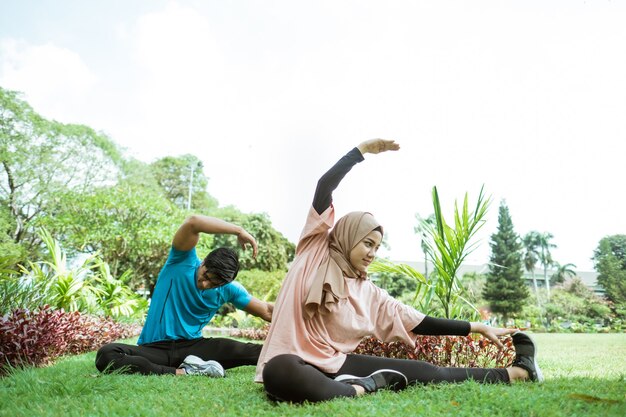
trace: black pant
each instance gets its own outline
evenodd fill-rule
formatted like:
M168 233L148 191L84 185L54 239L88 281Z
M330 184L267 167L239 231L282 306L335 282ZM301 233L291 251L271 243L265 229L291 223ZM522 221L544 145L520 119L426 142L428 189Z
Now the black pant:
M423 361L387 358L365 355L348 354L344 364L337 373L333 374L324 373L298 356L289 354L284 354L272 358L265 366L263 372L263 379L266 392L272 398L280 401L301 402L305 401L314 402L327 400L338 397L351 397L356 395L356 391L353 386L333 379L336 375L347 374L358 376L366 376L379 369L391 369L403 373L407 378L410 384L449 382L460 382L470 379L485 383L509 382L508 372L503 368L463 368L439 367Z
M157 374L175 374L177 368L188 355L195 355L204 360L214 360L218 362L226 369L244 365L256 365L262 348L262 344L252 343L244 343L224 338L198 338L200 339L155 342L137 346L117 343L106 344L98 350L96 357L96 366L100 372L120 370L127 373L138 373L146 375Z

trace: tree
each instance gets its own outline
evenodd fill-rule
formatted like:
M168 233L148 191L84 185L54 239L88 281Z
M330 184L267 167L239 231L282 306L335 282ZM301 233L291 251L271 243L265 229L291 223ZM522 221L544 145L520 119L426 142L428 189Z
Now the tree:
M547 273L548 268L554 265L554 261L551 254L550 249L556 248L557 246L549 241L555 236L548 232L543 233L539 234L539 244L540 248L539 259L543 267L544 271L544 280L546 287L547 292L547 296L548 302L550 299L550 282Z
M569 277L575 277L576 273L573 268L576 268L576 265L569 263L562 265L557 262L554 262L555 271L552 275L550 279L551 284L559 284L564 282Z
M229 206L216 211L214 215L226 221L239 225L249 232L256 240L258 244L258 254L256 260L252 258L252 251L241 251L234 236L230 235L214 235L213 240L213 247L229 247L239 252L241 269L257 269L266 271L287 270L288 263L292 260L295 253L295 245L287 240L283 235L274 228L267 214L261 213L244 214L232 206Z
M522 245L518 236L515 232L509 210L504 201L502 201L499 208L498 225L497 232L491 236L491 253L489 269L485 286L483 290L483 296L489 303L492 311L503 316L505 324L510 316L520 313L529 294L523 278L521 249Z
M597 280L600 285L605 289L607 298L615 304L616 308L626 309L626 235L611 235L601 239L595 251L593 257L595 269L599 274Z
M424 275L428 279L428 245L427 241L428 237L428 230L434 226L435 222L435 214L430 214L427 218L423 218L418 214L416 214L416 218L418 222L417 226L414 227L414 232L420 236L421 243L421 247L424 257L424 266L425 270Z
M524 251L523 260L526 271L530 272L532 277L533 285L535 295L537 296L538 290L537 282L535 274L535 268L537 263L539 259L539 253L538 249L539 245L539 232L533 231L527 233L522 240L523 248Z
M165 197L157 185L133 181L128 177L115 186L97 188L89 193L69 193L61 199L61 204L56 215L45 219L48 226L57 236L63 236L67 248L73 248L74 252L94 253L98 252L109 265L112 276L119 276L129 269L133 271L133 288L146 283L151 290L165 261L174 233L185 217L185 212L172 205Z
M195 156L187 154L182 156L174 157L169 156L160 159L150 164L151 171L158 184L162 187L168 199L178 207L182 209L191 209L196 212L202 213L206 213L217 208L218 204L216 199L209 195L207 191L208 178L204 175L202 162Z
M20 99L18 93L0 88L0 206L8 208L12 229L7 233L11 241L22 246L30 253L37 251L41 241L35 232L35 226L39 218L50 215L55 209L60 197L68 191L85 192L94 187L113 182L117 175L121 156L116 145L105 136L86 126L66 124L47 120L40 116L25 102Z

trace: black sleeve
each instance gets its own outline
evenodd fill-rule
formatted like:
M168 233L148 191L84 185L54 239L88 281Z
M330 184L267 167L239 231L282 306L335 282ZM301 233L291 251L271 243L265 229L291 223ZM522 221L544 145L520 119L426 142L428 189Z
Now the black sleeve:
M470 323L466 321L445 319L441 318L434 318L427 315L420 324L415 327L411 332L422 335L452 335L465 336L469 334L471 329Z
M355 164L364 160L364 159L360 151L355 147L345 155L329 170L319 179L313 201L313 206L317 213L320 214L324 212L332 203L332 193L337 187L346 174L350 171Z

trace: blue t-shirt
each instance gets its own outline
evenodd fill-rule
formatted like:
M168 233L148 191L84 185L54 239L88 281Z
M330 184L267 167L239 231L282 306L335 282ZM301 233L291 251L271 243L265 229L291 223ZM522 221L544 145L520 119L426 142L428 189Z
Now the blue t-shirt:
M201 264L201 260L197 257L195 248L189 251L181 251L172 247L167 260L158 277L144 327L138 340L138 345L165 340L194 339L202 337L201 333L202 329L211 319L223 304L230 302L240 309L246 308L252 298L242 285L234 281L220 287L203 290L198 289L196 285L196 273Z

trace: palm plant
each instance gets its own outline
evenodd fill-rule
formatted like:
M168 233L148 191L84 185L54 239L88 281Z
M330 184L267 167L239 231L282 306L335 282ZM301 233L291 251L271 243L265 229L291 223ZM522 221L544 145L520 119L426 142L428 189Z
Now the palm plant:
M550 284L547 273L547 269L552 266L553 266L554 262L550 250L556 248L557 246L549 241L555 236L548 232L543 233L539 234L539 244L540 250L539 259L543 267L544 271L544 281L546 286L547 294L546 292L548 301L550 300Z
M567 277L572 277L576 276L576 271L572 268L576 268L576 265L569 263L562 265L557 262L554 262L555 271L552 275L550 280L552 284L563 283Z
M43 282L47 281L52 303L55 307L64 309L68 311L80 311L95 312L97 308L96 297L100 291L94 284L89 273L94 266L95 255L90 256L79 267L73 268L68 267L67 255L58 242L52 237L48 231L43 228L39 230L39 234L48 250L50 259L42 262L43 268L36 267L31 263L30 273L36 281Z
M403 264L396 264L384 259L378 259L369 266L369 271L373 273L381 273L400 274L415 280L417 285L412 302L417 310L427 315L437 315L437 309L433 302L436 299L435 294L435 285L421 273L409 265Z
M465 194L462 209L455 203L454 218L454 227L449 226L443 216L437 189L433 186L432 195L434 210L434 222L429 222L427 218L422 220L420 227L425 233L426 251L434 267L434 271L430 276L426 277L408 265L394 265L387 262L377 262L370 267L372 272L388 272L405 274L415 278L418 283L414 300L419 310L427 314L436 309L433 302L437 300L440 304L445 318L478 317L478 311L464 296L464 290L459 281L458 271L462 263L476 247L475 243L470 244L470 241L484 224L484 219L491 199L485 197L482 187L475 207L470 213L467 193Z
M539 247L540 235L537 231L532 231L523 236L522 242L524 247L524 251L523 260L526 271L531 273L533 284L534 292L537 297L538 289L537 282L535 274L535 268L537 263L539 259L540 254L538 250Z
M108 263L100 259L96 259L94 263L94 272L98 290L97 297L97 304L103 312L105 316L115 318L132 316L145 307L146 301L134 293L123 283L129 281L132 274L132 270L127 270L118 278L112 277Z

